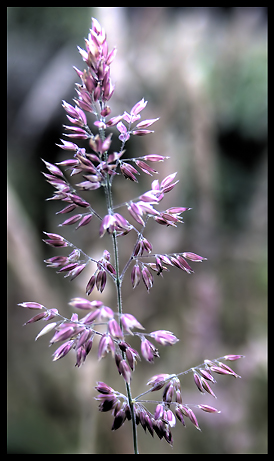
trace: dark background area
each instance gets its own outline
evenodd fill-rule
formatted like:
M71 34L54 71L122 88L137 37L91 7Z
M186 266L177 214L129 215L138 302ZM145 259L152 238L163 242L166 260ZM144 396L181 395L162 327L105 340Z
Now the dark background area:
M267 328L266 298L267 276L267 7L119 7L107 8L69 7L8 7L8 354L8 449L10 453L132 453L131 424L126 424L116 432L111 432L112 415L97 412L94 383L101 379L123 393L123 385L110 356L98 363L96 345L82 368L76 369L71 355L53 364L47 336L33 342L42 324L22 326L31 315L16 304L23 301L37 301L70 317L69 299L75 296L85 296L85 286L91 274L84 272L72 282L44 266L43 259L60 253L42 243L43 231L58 233L60 203L44 201L53 191L40 174L44 168L41 157L50 162L64 161L70 155L57 147L67 119L60 103L64 99L70 103L75 95L74 83L79 81L72 67L85 68L76 46L84 47L92 15L105 27L110 47L117 46L118 52L111 71L116 88L110 103L113 116L127 111L142 97L149 101L142 118L160 117L151 136L131 139L127 147L127 155L161 154L170 156L169 161L157 165L160 179L177 170L180 183L165 199L165 206L187 206L193 209L183 215L185 223L177 228L164 228L152 223L148 227L146 236L153 244L154 252L165 253L191 251L209 258L202 264L192 264L196 274L189 275L175 269L156 280L149 295L141 284L132 292L129 273L125 279L123 289L124 310L135 315L148 331L165 328L174 332L181 340L172 348L160 348L160 357L153 366L142 361L134 373L132 387L135 395L143 391L148 378L160 372L177 373L208 359L228 354L244 354L247 358L231 365L243 379L219 376L213 391L219 396L216 402L209 396L200 396L189 375L182 379L184 402L214 405L223 412L217 415L196 412L202 431L198 432L189 422L184 429L178 422L173 431L174 449L138 429L141 453L159 453L258 454L267 452L266 332ZM93 257L99 257L105 248L112 249L107 236L98 243L96 226L93 222L80 230L65 229L63 233ZM151 178L143 174L138 185L123 181L117 189L116 204L134 197L150 188ZM130 234L123 241L120 259L126 261L133 244ZM110 284L101 297L106 304L113 307L115 295ZM94 191L88 196L99 208L104 206L102 192ZM91 299L99 298L98 292L92 292Z

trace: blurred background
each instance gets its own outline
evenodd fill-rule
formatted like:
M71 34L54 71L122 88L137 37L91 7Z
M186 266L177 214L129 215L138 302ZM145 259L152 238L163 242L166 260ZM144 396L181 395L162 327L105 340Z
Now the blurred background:
M161 358L152 366L143 360L137 367L132 383L133 395L145 391L145 383L153 374L180 372L200 363L227 354L243 354L247 358L230 364L243 379L220 376L214 388L219 400L200 395L188 374L182 381L183 402L214 405L223 413L210 415L197 410L196 415L203 432L199 433L189 421L184 429L179 422L173 430L174 447L148 435L138 427L140 453L192 454L197 453L228 454L267 453L267 399L266 382L267 360L267 314L266 307L267 267L267 7L8 7L8 337L8 453L99 453L132 453L131 425L127 423L116 432L111 432L112 416L97 412L94 385L99 379L124 393L124 386L110 356L98 363L96 345L81 369L74 367L74 353L53 364L48 342L51 336L45 336L35 343L34 338L42 327L41 323L21 327L33 314L17 306L20 301L37 301L70 317L72 311L67 304L72 296L85 296L85 286L92 273L87 269L71 283L44 265L43 260L60 253L42 243L43 231L58 232L60 203L45 201L54 191L44 180L40 172L45 170L41 157L50 162L64 161L70 155L57 147L66 118L61 105L62 98L71 103L75 94L74 83L80 81L71 66L85 67L75 46L84 46L92 16L96 17L107 32L109 47L117 46L118 52L111 71L116 90L110 102L113 116L128 110L143 97L149 101L142 118L161 118L154 126L154 135L131 139L126 148L129 156L156 154L171 156L168 161L156 165L160 179L177 170L180 183L165 199L164 206L185 206L193 208L184 214L185 223L177 228L166 228L150 222L145 235L153 244L153 251L163 253L191 251L209 258L202 264L191 263L196 274L189 275L174 268L161 279L155 276L154 286L148 295L142 283L133 293L128 272L123 283L124 312L133 313L148 331L165 328L180 336L180 342L172 348L160 348ZM62 233L96 259L105 248L112 250L106 235L98 244L96 221L74 232L71 227ZM117 187L116 203L135 197L150 188L151 178L143 174L138 185L125 181ZM108 283L102 297L94 290L89 299L101 299L112 308L116 303L112 284ZM126 261L134 241L130 234L122 241L120 262ZM98 210L105 205L100 189L87 196ZM132 346L139 349L139 342L133 338Z

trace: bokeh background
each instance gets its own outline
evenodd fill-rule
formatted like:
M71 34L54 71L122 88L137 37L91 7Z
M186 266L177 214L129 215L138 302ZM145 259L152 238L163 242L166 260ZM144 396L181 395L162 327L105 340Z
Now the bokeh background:
M180 183L165 199L166 206L187 206L193 209L184 214L185 224L176 228L167 228L151 223L145 236L152 241L155 252L193 251L208 258L203 264L192 264L196 274L189 275L176 269L156 279L149 295L142 284L133 292L127 274L123 287L124 310L135 314L148 331L164 328L173 331L181 340L174 348L160 348L161 357L153 366L143 361L137 366L132 385L134 395L142 392L149 377L160 372L180 372L203 361L227 354L244 354L246 359L231 364L243 379L220 376L214 388L219 400L200 395L188 375L182 381L184 402L216 405L223 413L210 415L196 410L202 433L198 432L189 421L185 429L178 423L173 430L174 448L138 429L140 453L193 454L254 454L267 452L267 395L266 386L267 352L266 345L267 227L267 7L8 7L8 401L8 453L102 453L132 453L131 426L126 424L116 432L111 432L112 416L98 412L94 388L96 380L104 380L123 393L123 384L110 357L97 363L95 346L83 367L75 369L72 355L52 364L47 335L35 343L34 338L43 326L39 323L21 327L32 314L16 306L19 302L33 300L58 309L67 316L72 315L68 303L72 296L82 296L90 274L85 271L72 283L44 266L43 259L60 253L42 243L43 231L57 232L59 203L45 201L53 192L40 173L44 168L41 157L52 163L65 159L68 154L57 147L66 118L61 105L62 98L70 102L75 95L74 84L79 80L71 66L84 67L76 46L84 47L91 16L95 16L106 30L110 47L118 46L118 54L112 65L112 76L117 88L111 101L112 115L128 110L143 97L149 101L144 118L160 117L154 135L130 140L127 149L129 155L161 154L170 156L170 160L157 165L160 179L177 170ZM63 232L94 257L111 248L107 236L98 243L96 223L74 232L71 228ZM150 189L150 177L143 174L138 185L123 181L117 190L117 204ZM130 234L122 240L121 261L125 260L133 244ZM113 308L115 294L110 283L101 298ZM102 192L94 191L90 200L100 208L103 204ZM90 299L99 298L95 291Z

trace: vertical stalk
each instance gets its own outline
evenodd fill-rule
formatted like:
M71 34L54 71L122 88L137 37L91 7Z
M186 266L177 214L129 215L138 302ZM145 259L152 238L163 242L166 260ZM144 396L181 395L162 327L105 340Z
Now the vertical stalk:
M133 442L134 454L139 454L138 448L138 444L137 429L136 420L133 402L131 392L130 384L128 383L126 383L126 387L129 404L131 412L132 430L133 438Z
M112 239L114 252L114 263L116 274L115 285L116 283L117 303L117 308L119 316L119 324L122 329L121 321L122 309L122 295L121 291L122 279L120 276L119 263L119 255L117 237L115 230L112 235ZM131 413L131 414L133 441L134 454L139 454L138 447L137 428L136 424L136 420L133 401L131 391L130 383L126 383L126 391ZM109 175L107 175L105 190L108 210L110 214L113 212L112 187ZM123 359L126 359L125 353L122 351Z

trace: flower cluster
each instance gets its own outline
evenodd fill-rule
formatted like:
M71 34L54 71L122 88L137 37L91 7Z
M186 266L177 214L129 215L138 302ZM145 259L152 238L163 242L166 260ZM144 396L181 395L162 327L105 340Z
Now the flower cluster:
M99 410L103 412L112 410L114 418L112 430L119 429L126 419L132 421L134 452L138 454L136 425L140 424L145 430L172 444L171 428L175 425L176 417L185 426L184 417L188 418L199 429L196 417L189 405L183 403L179 376L192 371L195 383L200 392L215 395L209 384L217 382L211 372L239 376L218 359L175 375L165 374L154 376L147 382L151 389L132 399L130 383L137 363L142 358L151 364L159 355L157 347L175 345L178 340L174 333L166 330L156 330L148 333L136 317L130 313L124 313L122 305L122 286L126 272L130 269L130 279L134 290L142 280L147 291L152 288L154 280L153 273L159 276L173 268L177 268L190 274L194 272L188 261L201 262L207 259L187 250L169 254L153 252L153 244L144 236L149 219L161 226L174 227L183 223L182 214L191 208L176 206L165 209L160 205L163 199L178 183L175 171L161 180L154 179L149 189L137 197L120 204L114 204L113 193L114 184L120 179L138 182L138 176L142 174L152 176L158 173L151 165L168 160L168 156L153 154L144 155L137 158L126 158L126 144L132 135L143 136L154 132L149 129L159 118L140 120L147 103L144 98L137 102L129 112L109 117L111 113L109 102L114 93L114 87L110 75L110 66L116 54L116 49L109 51L105 31L94 17L88 37L85 41L86 49L78 48L87 68L82 71L74 68L82 84L76 84L77 97L74 106L63 100L63 107L70 125L64 126L68 140L62 139L58 145L62 150L70 152L71 157L54 164L43 160L48 173L43 173L46 179L55 189L54 195L46 200L61 201L62 207L56 214L63 218L58 227L74 226L76 230L92 224L97 230L99 239L112 238L113 254L104 249L101 259L94 258L57 233L45 232L45 243L56 249L68 248L71 253L53 256L45 260L46 265L72 280L85 270L86 277L86 295L90 296L94 289L102 293L109 279L115 284L117 298L114 308L107 306L100 300L91 300L80 297L73 298L68 305L86 313L81 319L75 312L69 318L60 314L56 308L48 308L37 302L24 302L20 304L23 308L40 311L25 324L41 321L47 322L35 340L50 332L54 332L49 345L60 344L53 354L53 362L63 358L72 350L76 356L76 366L80 368L98 338L98 360L110 355L125 384L126 395L119 393L103 382L97 382ZM95 209L91 203L81 197L82 190L92 193L101 187L105 191L106 205L104 210ZM135 233L135 243L123 267L119 255L119 242L128 232ZM153 416L145 407L141 397L164 387L162 399L155 402L156 406ZM121 143L119 152L111 150L113 132L106 133L110 129L116 130ZM136 335L140 341L140 353L130 345L130 338ZM215 408L205 405L197 405L200 409L211 413L218 412ZM96 263L96 269L92 274L88 272L89 262ZM88 126L87 115L93 117L93 127ZM86 148L77 146L76 140L87 143ZM223 360L233 360L241 356L224 356ZM123 209L130 215L130 222L123 214ZM74 184L75 177L81 178Z
M241 378L234 371L220 360L236 360L242 357L241 355L227 355L214 360L205 360L204 363L179 374L166 374L164 373L153 376L147 383L152 388L141 394L134 399L134 405L136 420L136 425L140 424L144 430L154 437L154 433L161 439L163 439L172 446L173 442L171 430L176 424L176 417L184 427L186 426L185 417L199 430L201 430L194 412L191 407L194 407L208 413L222 413L213 406L202 404L194 405L183 403L181 387L181 383L178 376L193 372L194 381L200 391L204 394L204 390L216 398L216 397L206 381L217 383L211 372ZM126 396L116 391L103 382L98 382L95 388L99 393L96 399L100 402L98 410L104 412L111 411L114 418L112 426L112 430L116 430L122 426L126 420L131 420L131 414ZM148 393L157 391L163 389L161 400L154 401L141 399ZM155 404L155 409L153 414L144 406L146 402Z
M159 357L158 351L152 342L147 339L147 336L151 338L158 344L163 346L175 344L179 339L172 333L165 330L159 330L148 333L141 333L131 331L134 329L144 330L144 328L132 314L124 313L120 315L120 324L116 321L117 314L109 307L104 305L102 301L98 300L90 301L84 298L73 298L69 303L72 307L83 311L87 311L86 315L78 320L78 314L74 313L69 319L61 315L57 309L48 309L40 303L32 302L26 302L18 304L22 307L31 310L39 310L43 311L29 319L24 325L32 323L40 320L47 321L55 319L55 321L47 324L36 337L36 340L47 333L54 330L55 332L50 341L50 345L65 341L53 354L53 361L60 359L67 355L70 350L75 350L76 356L76 362L75 366L80 366L85 360L92 347L94 336L98 335L100 338L98 346L98 361L110 353L115 360L119 372L124 378L127 383L131 378L131 370L134 371L135 367L136 359L140 360L139 353L134 349L125 340L128 335L135 335L139 337L141 342L140 350L144 359L149 362L153 362L154 357ZM105 325L106 329L104 333L97 328Z

